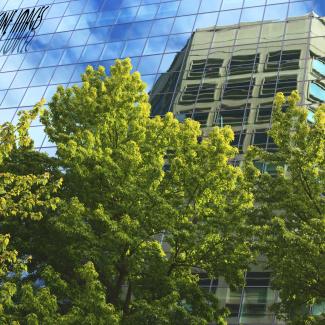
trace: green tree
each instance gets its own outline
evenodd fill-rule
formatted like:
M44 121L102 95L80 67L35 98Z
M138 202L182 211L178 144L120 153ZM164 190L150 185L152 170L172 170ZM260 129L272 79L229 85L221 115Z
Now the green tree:
M252 177L255 199L258 203L253 211L254 221L261 226L260 238L261 250L266 255L269 267L272 271L272 284L274 288L280 291L281 302L273 306L279 316L287 320L289 324L323 324L324 316L312 316L308 313L312 305L321 303L325 296L325 206L324 202L325 184L325 106L320 106L315 112L313 124L307 121L308 110L297 105L300 99L297 92L293 92L287 99L280 93L276 96L272 120L272 126L269 134L273 139L278 148L276 152L270 153L253 147L248 155L246 168ZM276 174L272 176L267 173L259 174L253 165L255 159L276 166ZM283 110L285 104L287 108Z
M14 219L23 221L28 220L38 220L42 218L44 211L51 209L55 209L59 200L55 195L61 184L61 180L52 181L49 174L45 173L38 175L32 174L20 175L9 172L4 172L3 169L6 161L11 159L15 152L25 152L31 150L33 143L28 135L28 131L31 121L36 117L41 105L36 105L35 109L29 112L24 112L19 119L19 123L15 126L10 123L6 123L0 126L0 222ZM21 324L19 323L37 324L36 320L41 320L45 323L51 322L55 317L57 306L55 297L50 294L47 288L38 288L30 282L25 282L23 278L24 274L27 270L27 265L31 257L24 255L19 257L17 251L8 249L10 234L0 234L0 324ZM34 304L34 308L29 308Z
M219 307L216 298L199 287L198 271L203 270L212 278L223 276L232 287L243 285L243 274L255 257L251 249L252 230L247 225L247 211L253 207L253 197L241 169L228 163L238 152L230 145L235 136L229 127L213 129L208 136L202 139L199 123L190 120L180 123L170 113L163 117L150 118L150 107L144 84L137 72L131 74L130 60L117 61L107 77L102 66L96 71L89 67L83 77L83 85L65 89L60 86L41 118L49 138L57 147L57 158L40 157L37 153L33 153L37 166L31 163L21 169L19 162L24 160L18 155L6 161L5 169L25 173L36 168L41 172L50 168L55 176L64 178L59 195L61 200L57 209L47 214L38 222L30 221L27 227L18 220L8 220L0 226L13 235L13 246L23 253L32 255L31 277L44 279L46 285L57 298L63 321L72 324L103 324L117 322L125 324L207 324L212 321L223 324L227 312Z

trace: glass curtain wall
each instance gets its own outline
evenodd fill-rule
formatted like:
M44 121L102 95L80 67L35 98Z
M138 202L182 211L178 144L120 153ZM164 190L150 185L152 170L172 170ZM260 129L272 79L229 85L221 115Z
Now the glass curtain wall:
M81 82L81 74L88 65L110 67L116 58L131 57L134 69L140 72L150 94L153 115L172 111L181 120L190 117L198 121L207 132L213 126L231 125L236 133L234 143L242 154L250 143L273 151L276 147L266 133L270 126L273 96L279 90L286 94L297 88L302 96L301 105L307 105L310 110L308 117L312 122L314 108L324 100L325 24L325 4L323 0L72 0L0 0L0 123L7 121L17 122L18 111L29 109L42 97L49 101L59 84L67 87ZM277 295L269 288L269 273L262 269L246 273L246 288L233 293L221 279L215 280L207 279L202 275L201 282L205 290L211 290L219 296L221 302L231 310L230 324L279 324L267 308L277 299ZM55 155L55 147L46 138L38 120L33 122L31 134L38 149ZM22 16L29 22L29 29L21 31L17 26L21 26ZM271 170L272 166L261 166L261 169Z

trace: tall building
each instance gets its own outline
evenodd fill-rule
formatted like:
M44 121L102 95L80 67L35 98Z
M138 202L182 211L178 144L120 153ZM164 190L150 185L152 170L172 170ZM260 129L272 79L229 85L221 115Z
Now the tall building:
M18 111L31 108L41 97L50 99L59 84L66 87L81 82L80 75L88 65L110 67L116 58L131 57L134 69L140 71L147 85L152 105L152 114L164 114L171 110L180 120L191 117L201 122L205 132L215 125L232 125L236 135L234 143L242 154L250 143L273 151L274 145L266 133L270 126L273 96L278 90L287 93L297 88L302 96L301 104L310 108L308 117L312 122L314 107L325 100L325 18L325 0L60 0L0 0L0 123L7 121L17 121ZM267 308L278 299L277 293L271 290L269 285L270 273L261 266L246 273L246 286L239 291L232 292L222 279L215 280L206 278L202 273L201 286L218 296L221 303L231 310L230 324L272 325L281 324ZM31 132L37 148L55 155L55 148L44 135L42 127L35 120ZM309 312L320 313L323 307L318 306ZM263 170L271 166L261 166Z

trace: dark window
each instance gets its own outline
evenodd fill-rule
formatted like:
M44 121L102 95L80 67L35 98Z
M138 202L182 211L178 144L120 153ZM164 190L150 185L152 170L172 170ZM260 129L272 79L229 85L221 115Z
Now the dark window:
M216 279L212 279L208 277L207 273L199 273L199 286L204 290L205 290L209 292L215 292L217 288L218 284L218 280Z
M219 70L222 65L223 61L224 60L218 59L209 58L206 60L193 60L189 74L189 79L200 79L204 77L207 78L215 78L219 76Z
M245 99L252 96L252 91L253 89L254 79L251 85L251 79L237 79L235 80L230 80L226 83L223 95L223 99Z
M289 50L280 52L282 51L271 52L269 53L265 70L270 71L284 70L299 69L300 50Z
M222 126L228 125L232 126L236 126L241 125L247 121L247 118L249 114L249 107L248 109L247 107L245 111L245 106L236 106L238 107L222 105L219 112L217 119L217 125Z
M214 100L214 94L216 85L214 84L205 83L201 85L197 84L191 85L186 86L180 101L180 104L188 105L193 104L196 102L199 103L209 102L213 102Z
M226 307L229 309L230 313L230 317L237 317L239 316L239 312L240 306L239 304L226 304Z
M252 141L252 145L265 149L269 151L273 151L276 150L276 146L272 138L270 138L267 134L267 130L258 130L253 133Z
M245 130L241 132L234 132L234 141L230 144L233 146L238 148L240 153L242 153L244 139L245 139L246 132Z
M246 277L246 286L263 286L268 287L269 285L271 272L247 272Z
M258 108L256 113L256 117L255 122L258 123L266 123L270 122L271 118L272 112L273 103L271 102L268 103L260 104Z
M194 120L199 122L202 125L206 125L210 110L210 108L206 109L202 108L203 109L198 109L182 112L180 112L186 116L183 117L188 118L190 118Z
M259 53L257 56L253 55L233 56L230 63L229 68L229 74L232 75L250 73L255 73L257 69L257 66L259 62Z
M266 304L246 304L243 306L242 315L243 316L264 316L268 315L267 308Z
M261 97L272 97L274 96L276 92L282 92L286 95L290 95L291 91L297 89L297 78L294 74L294 76L281 76L277 81L276 77L267 78L265 79L261 89Z

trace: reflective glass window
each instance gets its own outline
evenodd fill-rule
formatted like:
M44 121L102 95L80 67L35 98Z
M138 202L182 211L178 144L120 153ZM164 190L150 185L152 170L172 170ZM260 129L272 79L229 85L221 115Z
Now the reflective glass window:
M65 50L60 62L60 64L68 64L78 62L79 59L83 50L83 47L73 47Z
M301 52L300 50L282 50L284 51L280 51L270 52L268 55L265 70L270 71L285 70L299 69L299 63Z
M287 16L288 6L288 2L287 4L275 5L266 6L264 18L264 20L284 20Z
M137 13L138 9L137 7L132 7L128 8L125 8L120 10L119 15L117 19L117 23L128 23L133 21L134 20Z
M79 16L66 16L68 17L63 17L58 27L57 32L69 31L74 29L75 28L77 23L79 19Z
M53 73L55 69L55 67L50 67L52 68L41 68L37 70L35 74L31 83L31 86L37 86L44 85L48 84L51 79Z
M246 109L245 105L239 106L231 106L223 105L220 109L216 123L220 126L223 127L227 125L233 126L233 127L241 125L247 121L247 117L249 113L249 109Z
M193 28L194 23L196 16L194 15L191 16L177 17L175 20L172 30L173 33L178 33L191 32Z
M168 71L168 70L171 66L174 61L176 54L172 53L168 54L165 54L162 59L159 69L159 72L164 72Z
M0 109L0 124L2 124L4 123L12 120L15 114L17 109L15 108L13 109ZM2 96L1 91L0 94L0 103L1 105Z
M319 75L324 76L325 76L325 65L324 61L325 62L324 58L322 58L316 59L316 57L313 61L313 70L317 72Z
M165 35L169 34L173 25L174 19L175 18L170 18L166 19L163 19L155 21L154 22L150 32L151 37L152 36Z
M69 82L70 79L74 70L74 65L71 65L67 66L63 66L57 67L51 81L51 84L60 84Z
M86 44L87 41L90 35L90 29L85 29L81 30L77 30L73 32L71 37L69 41L69 45L72 46L78 46Z
M67 9L66 14L67 15L77 15L82 13L85 2L84 0L80 0L78 1L71 1Z
M257 71L257 67L259 63L259 55L252 54L254 55L241 55L237 56L237 55L232 56L228 70L229 75L236 75L241 74L254 73Z
M195 84L187 85L184 90L180 99L179 103L185 105L190 105L196 103L212 102L214 101L214 97L216 86L215 84L211 83L203 83L202 85L200 84Z
M7 58L6 56L0 56L0 68L2 68L2 67L5 62Z
M21 106L27 106L34 105L42 98L46 88L47 87L44 86L40 87L34 87L28 88L25 95L23 100L22 101Z
M267 0L244 0L244 7L260 6L261 6L266 4Z
M67 2L63 3L61 3L53 4L48 12L47 16L45 17L47 18L62 17L65 12L69 3Z
M241 22L248 22L261 21L263 17L264 12L264 8L258 7L253 7L249 8L245 8L242 10L241 19L240 17Z
M100 12L98 18L96 22L96 26L98 27L107 25L111 25L114 24L118 16L118 10L113 10L115 11L104 11Z
M222 65L223 61L222 59L212 58L206 58L208 59L193 60L191 64L190 70L188 74L188 79L192 79L213 78L219 77L219 72L220 68Z
M23 97L26 90L26 88L22 88L24 89L14 89L8 90L5 97L2 102L1 107L1 108L18 107Z
M31 80L32 79L35 72L35 70L33 69L31 70L26 70L18 71L15 78L11 86L11 88L16 88L25 87L29 85Z
M133 56L137 56L141 55L146 42L146 39L138 39L136 40L130 40L126 42L126 45L122 56L124 57L129 56L129 57Z
M281 76L277 79L276 77L271 77L265 78L264 82L261 89L261 97L270 97L274 96L276 92L282 92L286 95L290 95L291 91L296 89L297 87L297 76L293 75L294 76Z
M140 6L141 0L122 0L121 5L121 7L138 6L139 4Z
M128 38L130 39L133 38L138 38L147 37L151 28L152 22L150 21L147 21L143 22L137 22L132 24L130 30Z
M56 31L59 24L61 20L61 18L54 18L52 19L48 19L44 20L37 32L37 34L45 34L52 33Z
M301 1L297 2L294 2L289 4L289 11L288 15L289 17L293 17L300 16L308 14L314 10L315 10L312 1L306 1L302 2ZM315 11L318 13L321 15L319 12L320 11Z
M319 83L312 82L309 87L309 93L311 97L319 101L325 102L325 87Z
M38 35L33 38L33 40L30 45L30 50L34 50L35 51L39 50L43 50L47 49L53 36L53 34L46 34L44 35Z
M164 3L160 4L156 17L157 18L162 18L171 17L175 15L176 15L179 5L179 1L174 1L172 2Z
M228 10L226 11L221 11L218 20L217 25L220 26L236 24L240 23L239 22L241 10Z
M72 33L70 32L61 32L63 33L58 33L54 34L48 47L52 49L65 47L67 44L70 38Z
M153 5L140 6L138 11L136 19L137 21L154 19L158 9L158 5L157 4L153 4Z
M23 0L21 6L22 8L25 7L23 8L27 7L31 7L36 6L37 2L37 0Z
M79 20L76 27L78 29L88 28L91 27L95 27L97 18L97 14L95 13L87 13L89 14L84 14L80 16Z
M3 10L5 11L19 8L20 4L21 6L22 0L10 0L12 1L7 1L7 3L4 8Z
M20 54L16 55L12 55L7 57L7 59L2 68L2 71L7 71L18 70L24 58L24 54Z
M54 94L56 93L57 89L57 85L50 85L52 86L48 86L43 96L46 100L47 102L51 100Z
M243 1L244 0L226 0L228 1L223 1L221 8L221 10L233 9L240 8L242 7Z
M115 42L113 43L108 43L106 44L102 54L101 57L102 60L113 59L120 57L121 54L124 47L124 42Z
M95 45L90 45L86 46L81 56L80 61L81 62L89 62L97 60L100 56L104 47L104 44L97 44Z
M124 24L122 25L117 25L112 27L111 32L109 38L110 41L119 41L127 39L128 33L131 26L130 24Z
M36 68L38 67L44 55L44 52L35 52L33 53L27 53L21 66L21 69L25 69Z
M1 73L0 76L0 90L7 89L9 88L16 74L16 72L8 72L4 73Z
M246 79L231 79L233 80L228 80L225 86L223 94L223 99L245 99L251 97L254 83L254 80Z
M49 66L53 66L58 64L60 60L63 53L63 50L52 50L46 52L42 61L40 65L42 67Z
M199 10L199 12L209 12L216 11L220 10L220 6L222 2L222 0L201 0L201 4Z
M142 57L138 67L138 71L139 70L141 74L152 74L156 73L159 67L162 55L155 55L153 56L148 56Z
M186 45L189 39L191 34L187 33L189 34L172 35L169 37L166 48L166 52L177 52L182 50Z
M145 55L163 53L167 42L168 38L167 36L160 36L162 37L157 37L149 38L146 45L144 52Z
M90 0L88 0L86 5L84 9L84 12L97 12L100 8L101 4L102 6L102 1Z
M91 29L89 38L88 39L88 44L94 44L98 43L107 42L110 32L111 28L109 27L102 27L98 28L95 28Z
M219 12L212 12L214 13L210 13L200 14L198 15L196 20L194 29L203 28L209 26L209 27L217 25L216 24L219 16Z
M178 14L179 15L187 15L197 13L200 5L200 1L202 0L182 0L179 7Z
M38 126L36 127L32 127L29 129L29 133L34 142L34 146L37 148L41 146L43 142L45 136L44 131L44 127Z

